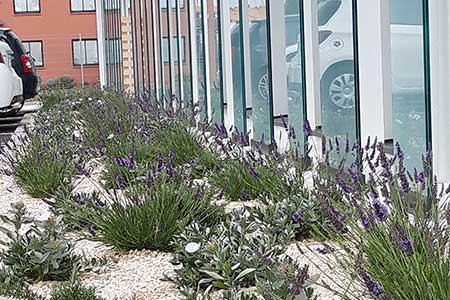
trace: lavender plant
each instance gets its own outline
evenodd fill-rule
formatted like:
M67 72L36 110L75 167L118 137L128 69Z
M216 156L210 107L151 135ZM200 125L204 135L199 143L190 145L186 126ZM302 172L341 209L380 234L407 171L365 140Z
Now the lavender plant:
M210 203L212 195L204 185L190 183L181 169L174 169L172 160L169 156L169 161L165 162L161 159L157 163L155 167L149 170L140 185L136 185L122 193L115 191L104 207L97 206L91 220L96 232L94 237L116 248L128 250L133 249L169 250L173 247L169 244L174 235L178 233L190 222L194 220L204 224L216 224L222 217L224 208ZM122 185L121 178L118 178L118 185Z
M215 142L223 158L221 163L220 168L210 174L209 179L214 186L223 190L226 198L231 201L248 200L254 200L258 199L264 202L272 200L279 201L292 195L304 193L304 186L303 173L307 167L302 160L296 151L288 155L284 154L280 154L276 148L274 148L265 153L260 145L256 149L247 149L248 141L248 136L236 133L229 137L225 127L216 131Z
M374 299L450 299L449 280L450 262L448 256L448 239L450 233L448 223L450 214L448 205L440 202L444 189L439 189L435 179L431 174L431 156L423 157L424 166L423 170L415 170L410 173L406 171L403 152L400 145L396 144L394 157L390 157L385 153L383 145L376 142L371 144L369 139L365 147L359 150L362 155L363 168L352 165L346 170L343 163L337 172L322 172L317 175L315 194L334 229L343 239L337 241L344 254L333 256L341 267L348 270L348 280L353 281L356 274L359 278L358 287L366 292L368 296Z

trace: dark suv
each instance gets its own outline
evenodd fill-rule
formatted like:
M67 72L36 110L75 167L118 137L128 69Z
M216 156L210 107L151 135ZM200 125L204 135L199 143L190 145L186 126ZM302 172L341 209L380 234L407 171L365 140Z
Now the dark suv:
M252 21L249 25L250 55L251 81L252 86L246 88L251 88L253 97L257 99L267 99L267 93L268 77L267 72L268 64L267 41L267 24L266 20L260 20L256 21ZM233 67L237 69L233 73L233 78L234 94L239 100L242 90L242 82L243 80L238 68L242 68L240 53L241 49L240 30L239 25L232 30L231 37L232 53ZM285 17L286 43L286 48L296 45L300 28L300 19L298 14L296 15L289 15ZM251 103L247 103L247 108L251 107ZM287 55L287 60L289 60L289 55ZM294 57L295 53L291 56Z
M4 28L0 28L0 39L6 41L14 52L14 58L12 61L12 65L14 69L18 76L22 79L23 85L23 98L28 99L33 97L37 95L40 89L40 77L38 76L33 58L30 55L26 50L21 41L11 29Z

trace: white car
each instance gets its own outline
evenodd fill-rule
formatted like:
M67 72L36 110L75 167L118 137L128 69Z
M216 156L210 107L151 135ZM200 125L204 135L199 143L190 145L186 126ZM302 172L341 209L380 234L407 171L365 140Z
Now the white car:
M17 75L12 66L12 60L14 55L13 51L5 41L0 40L0 115L5 115L14 114L19 111L23 104L23 84L21 78Z
M355 103L353 52L352 15L352 0L325 0L319 4L319 41L322 108L330 110L338 110L342 111L354 109ZM410 94L423 94L423 63L422 56L423 50L421 17L419 11L414 9L407 9L411 5L420 5L421 0L395 0L391 6L391 39L393 96L400 97ZM297 55L289 66L288 78L290 87L290 98L297 97L301 92L301 64L300 55Z

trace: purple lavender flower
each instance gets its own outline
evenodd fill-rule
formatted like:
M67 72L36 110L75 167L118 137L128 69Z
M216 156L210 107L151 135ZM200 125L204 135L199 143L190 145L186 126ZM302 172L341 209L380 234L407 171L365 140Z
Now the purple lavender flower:
M403 150L401 148L400 144L397 142L395 146L396 148L396 154L400 161L404 161L405 158Z
M378 198L374 198L372 202L372 206L373 212L374 217L381 222L383 222L387 220L388 216L388 210L386 206L382 203L380 202Z
M3 169L3 174L6 176L10 177L14 175L14 174L11 170L7 169Z
M373 296L378 297L382 299L389 299L389 298L385 292L383 286L379 283L373 280L368 273L362 271L361 276L361 277L369 293Z
M118 175L117 177L116 175L116 185L118 189L123 189L125 186L124 179L122 175Z
M174 158L174 153L171 151L169 151L168 156L169 162L172 162Z
M365 216L364 215L361 219L361 223L364 229L367 230L368 230L370 226L370 222L369 219Z
M310 124L308 120L305 120L303 126L304 133L305 139L312 135L312 130L310 126Z
M353 187L344 180L342 173L338 172L340 173L336 174L336 181L340 188L346 193L353 193L354 191Z
M371 137L369 136L368 135L367 142L364 149L367 151L368 151L370 147Z
M345 141L345 153L349 153L350 151L350 144L349 146L350 142L349 139L348 134L346 134Z
M411 189L410 188L409 182L407 176L406 176L404 167L401 167L400 171L398 175L400 180L401 187L404 193L409 193Z
M194 197L196 198L194 199L200 199L204 194L204 188L201 186L200 185L197 189Z
M86 177L91 177L91 172L84 166L80 164L76 164L76 166L75 166L78 173L79 174Z
M288 290L291 295L299 295L303 292L305 283L308 278L309 280L309 266L306 266L300 270L296 275L296 276L295 280L288 285Z
M159 172L161 172L162 171L164 167L164 163L163 158L161 154L158 155L156 170Z
M225 188L222 187L218 195L217 194L217 199L222 199L224 195L225 191Z
M166 173L170 179L171 178L174 176L175 172L173 167L171 163L169 163L170 164L167 164L166 169Z
M329 245L324 243L321 247L316 248L316 251L319 253L323 255L326 255L335 251L335 249Z
M445 195L446 194L450 193L450 184L449 184L445 191Z
M196 165L196 160L194 159L192 159L189 163L191 167L195 167Z
M353 166L352 166L348 168L348 171L352 179L352 180L355 184L358 183L359 179L359 175L358 174L354 169L353 171Z
M89 225L87 229L88 229L88 231L91 235L95 235L96 233L95 227L93 225Z
M296 139L296 135L295 128L292 126L290 126L288 134L289 138L294 140Z
M322 155L325 155L326 151L326 139L323 135L322 137L321 142L321 147Z
M408 256L412 256L414 251L413 250L412 243L410 239L407 236L405 232L402 227L398 226L396 226L393 231L392 236L394 242L398 248Z
M303 221L303 215L301 211L297 211L292 214L292 218L293 222L299 224L303 223L304 219Z
M341 233L347 233L348 229L345 222L345 216L336 208L332 206L331 202L327 199L325 197L321 196L320 198L319 196L319 201L323 210L324 210L327 217L331 222L337 231Z
M336 135L335 137L335 141L337 154L338 153L340 152L340 146L339 139Z
M259 177L259 175L257 171L255 169L248 161L244 159L243 161L244 165L249 173L252 177L257 178Z

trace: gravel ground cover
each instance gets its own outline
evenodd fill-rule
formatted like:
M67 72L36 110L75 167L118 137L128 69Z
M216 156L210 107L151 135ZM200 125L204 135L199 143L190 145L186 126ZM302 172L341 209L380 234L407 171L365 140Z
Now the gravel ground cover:
M98 270L83 275L82 280L86 285L96 287L98 294L106 300L122 299L149 300L171 300L182 299L173 283L161 280L166 276L173 275L173 267L170 261L173 255L151 251L132 251L125 253L115 251L98 242L88 241L70 232L69 236L75 243L77 253L83 254L89 257L106 258L109 263ZM7 215L11 204L21 201L26 205L29 215L38 220L44 221L52 215L47 204L43 201L26 195L14 181L12 177L0 175L0 198L2 202L0 209L0 215ZM319 253L303 248L308 255L301 254L294 244L288 247L287 254L295 259L301 256L300 263L307 263L311 260L319 266L326 267ZM98 185L91 179L83 179L76 184L78 191L91 191L96 190ZM42 282L33 286L32 290L43 296L49 296L50 288L54 283L50 282ZM325 288L317 287L317 291L320 300L335 300L342 299ZM243 203L229 203L226 210L230 211L244 207L258 205L254 202ZM324 278L325 282L333 285L334 279L330 278ZM319 272L319 267L311 267L312 273ZM310 244L311 248L318 248L322 244ZM334 273L336 280L340 280L339 273ZM0 300L13 299L0 296ZM5 239L4 234L0 232L0 238Z

